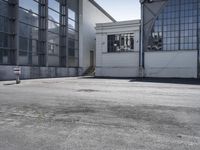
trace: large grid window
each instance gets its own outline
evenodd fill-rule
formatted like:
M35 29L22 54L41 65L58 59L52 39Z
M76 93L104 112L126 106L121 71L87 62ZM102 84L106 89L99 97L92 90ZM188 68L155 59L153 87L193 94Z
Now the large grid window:
M12 1L4 0L0 0L0 64L14 64L28 66L52 66L59 67L57 66L67 67L65 66L74 67L78 67L79 63L79 25L78 27L79 19L79 0L23 0ZM19 13L19 17L16 19L15 11L18 11L17 17Z
M108 38L108 52L129 52L134 51L134 34L132 33L126 33L124 34L118 34L112 35L108 35L107 40Z
M78 67L79 49L79 34L78 17L78 8L79 4L78 0L68 0L68 57L69 67Z
M8 2L4 0L0 0L0 64L10 64L10 60L11 48L10 44L11 40L11 35L10 26L11 22L10 21L9 14L8 10L9 10Z
M38 26L39 19L39 15L38 2L35 0L19 0L19 64L22 65L38 65L38 40L39 24Z
M47 35L48 43L48 65L51 66L58 66L60 65L59 60L59 46L60 37L59 33L60 27L60 2L57 0L49 0L48 3L48 37Z
M168 0L167 4L161 13L156 20L154 25L149 39L148 50L151 51L160 51L187 50L193 50L197 49L197 42L198 20L198 0Z

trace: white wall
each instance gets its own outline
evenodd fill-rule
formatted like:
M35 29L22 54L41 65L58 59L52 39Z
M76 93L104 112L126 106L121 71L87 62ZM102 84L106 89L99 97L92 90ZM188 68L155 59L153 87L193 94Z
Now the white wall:
M98 23L112 22L112 20L110 19L95 6L88 0L80 0L80 18L79 29L80 33L79 40L79 50L80 48L79 55L79 66L84 69L83 70L87 69L90 65L90 51L93 50L95 51L96 47L95 45L96 41L96 32L95 27L97 22ZM82 70L80 74L83 72Z
M129 21L113 23L99 24L97 24L96 31L97 29L96 42L96 68L95 75L99 77L103 76L106 77L138 77L139 73L139 23L141 23L137 20L138 21ZM135 51L133 52L122 52L108 53L107 50L107 36L110 34L120 34L122 33L134 33L135 38L134 39L135 44L134 42Z
M197 78L197 51L175 51L171 52L169 51L165 52L161 51L162 52L146 52L145 55L145 76L148 77L168 77L187 78Z
M101 76L108 77L138 77L139 55L139 53L137 52L128 52L126 53L106 53L102 54L100 59L102 59L101 62L102 62L101 64L97 63L95 75L99 77Z

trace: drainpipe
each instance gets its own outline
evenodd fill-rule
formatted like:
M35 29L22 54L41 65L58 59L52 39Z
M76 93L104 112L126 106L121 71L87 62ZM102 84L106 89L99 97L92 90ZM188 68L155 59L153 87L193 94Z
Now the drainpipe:
M197 78L200 78L200 49L198 47L197 56Z
M200 78L200 48L199 39L200 41L199 28L197 23L197 42L198 40L197 45L197 78ZM199 23L200 20L199 19L198 15L197 16L197 22ZM197 15L198 13L199 15L199 10L197 5ZM199 1L198 4L200 4Z
M143 10L144 12L144 1L141 1L141 26L140 31L141 29L140 36L140 46L139 61L139 75L142 79L144 76L144 51L143 47L144 33L144 15Z

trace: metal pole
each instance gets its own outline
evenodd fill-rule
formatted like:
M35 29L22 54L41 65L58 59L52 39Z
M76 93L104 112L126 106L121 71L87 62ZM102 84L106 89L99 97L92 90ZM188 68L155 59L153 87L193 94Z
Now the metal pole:
M197 11L197 78L200 78L200 47L199 40L200 42L199 28L198 24L200 23L199 20L200 22L199 17L199 12L200 12L198 8L198 7L200 3L198 0Z
M20 82L20 75L18 73L16 76L16 84L20 84L21 80Z
M140 36L141 34L140 41L140 48L139 59L139 63L140 77L144 77L144 72L143 74L144 70L144 51L143 46L144 32L144 12L143 14L144 8L144 4L143 3L145 2L141 2L141 27L140 31L141 29Z

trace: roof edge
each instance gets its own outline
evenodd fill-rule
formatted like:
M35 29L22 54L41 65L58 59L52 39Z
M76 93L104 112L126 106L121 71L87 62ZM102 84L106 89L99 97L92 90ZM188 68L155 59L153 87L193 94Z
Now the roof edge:
M117 22L108 12L101 7L98 3L93 0L89 0L90 2L102 12L110 19L114 22Z

